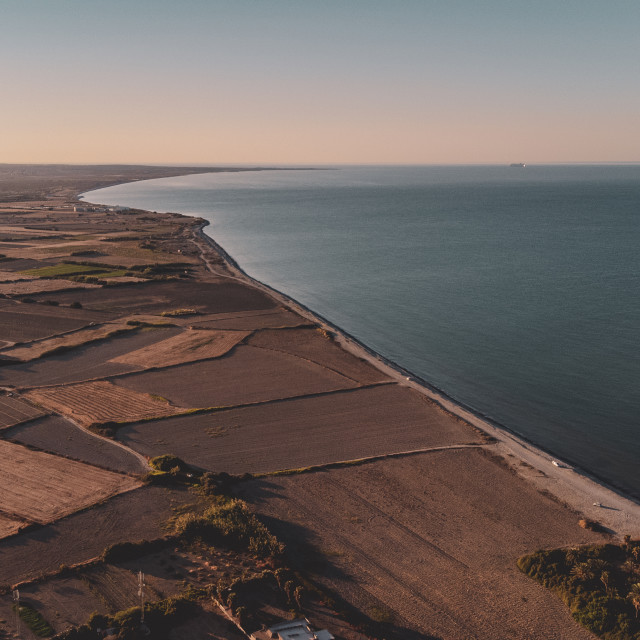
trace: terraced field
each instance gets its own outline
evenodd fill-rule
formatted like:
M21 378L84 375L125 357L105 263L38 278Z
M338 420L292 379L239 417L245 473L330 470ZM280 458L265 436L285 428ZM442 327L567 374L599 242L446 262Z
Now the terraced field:
M0 440L0 511L10 517L14 516L38 523L46 523L105 499L105 498L134 488L140 485L139 481L132 478L49 454L30 450L18 445Z
M145 393L141 393L120 387L106 381L97 381L57 387L45 387L26 392L26 397L50 410L71 418L84 426L103 423L124 421L131 422L143 419L173 415L183 409L171 405L162 399L157 399Z
M35 418L44 415L43 411L15 397L3 395L0 395L0 430Z

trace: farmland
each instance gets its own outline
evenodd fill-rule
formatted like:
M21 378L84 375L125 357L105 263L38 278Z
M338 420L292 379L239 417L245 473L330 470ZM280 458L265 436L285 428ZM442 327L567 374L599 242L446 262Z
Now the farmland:
M66 415L84 426L109 422L131 421L171 415L181 410L170 405L164 400L155 398L147 394L128 390L106 381L97 381L59 387L43 387L27 392L26 397L50 410Z
M414 392L392 385L374 387L227 410L196 416L179 416L160 421L122 427L117 434L119 440L145 455L154 456L170 451L193 464L208 469L233 473L274 471L417 449L480 442L479 437L466 424L456 421Z
M300 326L309 324L298 315L288 310L281 308L276 309L225 313L202 316L194 320L194 326L203 328L227 330L253 330L265 328L279 328Z
M90 342L107 338L114 335L136 329L137 328L122 321L88 327L63 335L32 342L26 345L0 350L0 355L25 362L35 359L59 350L73 348Z
M0 395L0 429L1 429L33 419L44 414L41 410L17 398L6 395Z
M243 493L293 548L289 552L316 572L321 582L337 590L361 611L386 610L395 627L455 639L495 637L496 624L501 629L500 637L535 639L592 637L575 623L561 601L521 575L514 562L527 549L598 540L602 536L578 528L576 516L515 477L500 464L475 449L435 452L341 469L250 482ZM468 527L468 521L483 522L483 528ZM537 522L545 522L545 528L535 527Z
M156 539L165 533L164 524L173 513L173 509L193 500L192 494L181 490L171 490L158 487L144 486L138 489L121 494L90 509L78 512L52 523L5 540L0 540L0 584L11 584L32 578L42 572L47 573L57 571L61 563L68 565L84 562L100 555L108 545L129 540Z
M268 351L240 345L230 354L217 360L182 365L163 370L122 376L114 380L114 384L142 392L157 394L167 398L177 405L189 407L214 407L244 404L354 387L359 385L351 379L312 362L281 352ZM245 375L249 366L252 371L251 377Z
M366 384L380 382L389 379L380 370L375 368L370 364L340 348L333 340L316 328L302 328L283 331L273 330L266 330L258 332L248 340L248 344L255 347L269 350L285 352L311 361L329 369L336 371L361 383Z
M54 307L47 305L20 304L14 301L0 300L0 334L3 340L14 342L23 342L39 339L86 326L91 322L103 319L104 315L79 309L70 309L66 307Z
M110 440L98 437L71 423L60 416L47 416L28 423L16 426L6 430L3 434L5 439L69 458L122 473L138 474L147 472L147 466L129 450L118 446Z
M0 497L0 512L13 515L33 522L46 523L88 506L115 494L130 490L139 486L139 482L131 478L45 453L27 449L21 446L0 440L0 485L4 488Z
M56 294L55 300L62 304L69 304L77 299L86 309L108 311L121 315L129 315L133 313L148 313L155 314L182 308L193 307L201 313L215 313L274 308L275 304L273 300L257 290L235 282L221 279L214 279L206 282L194 282L154 281L110 288L95 289ZM44 301L55 298L48 295L38 296L38 300Z
M77 382L137 370L138 367L121 363L110 362L110 360L122 354L165 339L170 336L179 333L179 329L159 327L141 332L137 331L113 337L107 341L98 342L78 347L73 350L23 364L16 364L0 369L0 384L26 387Z
M273 619L307 614L344 640L364 640L363 634L390 640L482 638L587 639L560 601L517 570L515 559L540 547L557 547L610 539L577 526L579 518L597 516L614 536L640 531L636 508L568 467L554 467L549 456L490 425L428 390L290 300L249 280L201 234L202 219L128 209L115 211L75 200L79 187L164 173L161 168L102 167L90 169L77 167L0 167L0 199L12 196L14 185L22 185L21 199L0 208L0 471L0 637L13 634L10 586L19 583L26 602L46 617L57 632L85 621L93 610L108 613L136 604L136 570L147 572L149 600L208 586L237 613L243 578L264 572L244 606L262 598ZM210 603L201 601L189 620L169 634L172 639L237 638ZM326 591L306 609L300 605L314 590L308 582L294 588L292 568ZM100 284L72 289L78 282L60 279L100 276ZM286 542L285 552L264 525ZM103 555L106 547L132 543ZM58 175L55 189L46 176ZM250 510L236 499L250 500Z
M237 331L187 330L171 338L147 347L116 357L111 361L135 365L142 368L163 367L209 358L216 358L222 356L249 335L249 332Z

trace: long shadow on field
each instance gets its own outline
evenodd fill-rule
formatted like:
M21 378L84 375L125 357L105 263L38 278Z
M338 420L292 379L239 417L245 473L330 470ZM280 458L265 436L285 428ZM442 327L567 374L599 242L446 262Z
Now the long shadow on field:
M335 608L343 613L346 619L373 632L377 637L395 640L442 640L441 637L424 634L392 622L375 621L343 598L332 589L329 593L326 584L351 584L357 587L357 581L334 563L331 559L318 545L318 537L311 528L264 513L261 504L268 504L270 500L283 498L281 487L266 480L250 481L238 487L241 497L254 505L262 521L286 546L286 559L288 564L322 586L322 590L328 593L335 602ZM374 596L367 593L371 608L386 612L388 608L384 602L375 600ZM297 514L311 519L314 514Z

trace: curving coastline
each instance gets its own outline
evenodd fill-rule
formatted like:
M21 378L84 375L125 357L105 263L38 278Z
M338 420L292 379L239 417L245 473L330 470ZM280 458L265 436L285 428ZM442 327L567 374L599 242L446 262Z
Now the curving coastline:
M640 502L623 489L614 486L591 471L573 466L570 460L561 461L550 452L531 441L512 431L506 426L476 412L400 365L378 353L341 328L288 295L254 278L242 269L232 256L211 236L204 230L210 223L204 220L193 231L193 241L199 247L203 260L212 268L207 256L222 258L228 277L235 278L260 290L322 328L333 333L342 348L372 364L401 385L411 388L433 401L446 411L484 432L496 441L496 449L501 455L518 461L518 473L542 492L553 495L556 499L588 518L600 522L612 533L620 537L626 534L640 537ZM534 469L535 473L523 473L521 464ZM90 197L90 191L77 195L78 199Z

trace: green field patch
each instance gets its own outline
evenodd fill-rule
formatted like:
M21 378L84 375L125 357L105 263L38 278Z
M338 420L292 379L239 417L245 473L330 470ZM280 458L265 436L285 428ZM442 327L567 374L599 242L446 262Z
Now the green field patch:
M39 637L49 637L54 634L54 630L44 618L34 609L25 605L20 605L18 613L20 617L26 624L30 628L33 633Z
M91 274L102 274L108 272L105 268L93 266L68 263L58 263L58 264L50 266L24 270L19 273L30 276L48 278L62 277L70 275Z

